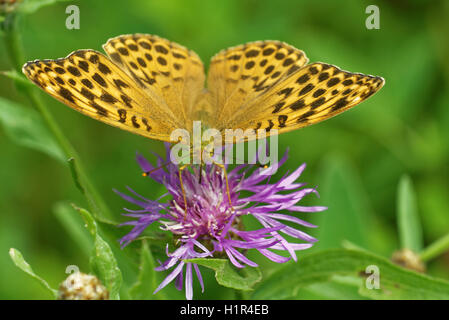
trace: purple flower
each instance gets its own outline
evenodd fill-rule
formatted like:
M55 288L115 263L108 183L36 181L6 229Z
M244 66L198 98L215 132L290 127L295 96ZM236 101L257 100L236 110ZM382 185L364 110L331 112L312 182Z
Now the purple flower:
M305 168L305 163L292 173L286 174L277 182L270 183L271 174L276 172L277 168L260 169L257 165L242 164L227 173L232 207L229 203L224 172L221 168L213 165L205 165L200 173L198 166L181 172L187 204L186 209L178 173L178 166L170 163L165 167L151 172L149 176L166 187L168 193L163 196L171 195L172 200L166 202L149 200L128 188L134 197L116 191L122 198L142 208L138 210L127 209L124 215L135 219L122 224L134 226L132 230L119 241L123 247L135 239L150 225L155 222L159 223L161 229L171 232L177 240L178 247L170 254L167 243L167 260L156 268L157 272L174 268L154 292L156 293L174 280L177 288L182 291L185 271L185 290L187 299L192 299L193 268L204 293L204 285L198 265L184 261L185 259L226 256L235 267L242 268L246 266L257 267L256 263L245 256L246 249L256 249L267 258L278 263L283 263L291 259L297 261L296 251L309 248L317 240L306 233L284 223L288 222L305 227L316 227L294 216L282 213L278 211L303 212L317 212L327 209L319 206L309 207L296 205L308 193L317 193L314 188L304 188L305 184L295 182L299 177ZM245 215L251 215L260 222L262 228L255 230L244 230L241 218ZM137 161L144 173L156 168L141 155L137 155ZM276 166L281 167L287 159L287 151ZM161 166L166 161L157 155L157 166ZM286 251L289 257L277 254L273 250ZM297 239L298 243L289 242L284 235ZM167 159L169 159L169 149L167 144ZM203 175L200 182L199 174Z

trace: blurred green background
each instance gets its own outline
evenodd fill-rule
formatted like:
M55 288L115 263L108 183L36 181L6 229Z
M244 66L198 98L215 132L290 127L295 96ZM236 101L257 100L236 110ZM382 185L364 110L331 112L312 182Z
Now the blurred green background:
M382 76L387 80L383 89L361 105L337 117L314 126L280 136L280 152L290 147L290 159L278 176L306 161L308 166L301 180L319 188L320 198L307 197L305 204L329 206L329 211L299 216L320 226L311 233L320 240L312 250L341 246L342 241L346 240L389 258L399 247L396 216L398 182L407 173L413 181L425 246L444 235L449 231L449 83L449 43L447 39L449 28L449 3L445 1L287 1L278 0L176 1L133 0L123 1L98 0L61 2L41 9L21 21L21 32L27 60L62 57L74 50L88 48L99 50L109 37L130 33L149 33L161 36L193 49L201 56L207 67L210 57L221 49L250 41L272 39L281 40L305 51L311 62L320 61L336 65L346 70ZM18 248L37 272L55 287L65 278L65 267L74 264L88 271L88 259L80 245L74 241L54 212L55 204L68 200L85 207L84 199L74 185L69 169L47 155L14 144L0 125L0 299L31 299L48 298L42 288L14 266L7 255L10 247ZM126 203L112 192L113 187L124 191L127 184L150 199L162 193L159 187L141 176L134 158L136 150L150 157L150 151L163 152L162 144L111 127L81 115L42 93L41 96L80 155L92 180L118 220ZM428 263L428 274L449 279L449 252ZM28 105L28 101L18 92L10 79L0 76L0 96ZM380 9L380 30L368 30L365 26L365 7L375 3ZM81 26L79 30L65 29L66 8L70 3L80 7ZM207 282L205 295L195 297L226 298L226 290L219 288L213 280ZM0 42L0 70L11 70L4 45ZM278 267L254 254L255 260L268 269ZM129 228L121 228L123 236Z

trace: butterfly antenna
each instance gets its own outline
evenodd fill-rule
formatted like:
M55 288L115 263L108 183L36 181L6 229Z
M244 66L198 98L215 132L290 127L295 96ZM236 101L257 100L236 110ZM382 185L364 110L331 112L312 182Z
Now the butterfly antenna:
M169 161L165 163L160 166L153 169L149 171L143 172L142 175L143 177L147 177L148 176L154 172L167 166L167 165L171 162Z
M146 177L147 176L156 171L165 167L170 164L171 161L170 160L161 165L155 168L153 168L153 169L142 173L142 176ZM182 157L181 159L183 159Z
M198 181L200 185L202 181L202 169L203 165L202 161L200 165L199 175L199 179Z

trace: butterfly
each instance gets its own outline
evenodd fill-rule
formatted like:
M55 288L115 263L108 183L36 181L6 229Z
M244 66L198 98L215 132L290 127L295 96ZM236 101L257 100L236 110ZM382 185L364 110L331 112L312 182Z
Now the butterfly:
M178 44L154 35L134 34L119 36L108 40L103 47L108 56L94 50L77 50L66 57L54 60L37 60L25 63L23 73L38 86L50 95L72 108L88 116L124 130L152 139L171 142L170 135L178 127L192 132L192 122L197 120L223 133L226 129L265 130L267 136L276 130L278 134L302 128L309 125L323 121L351 108L377 92L384 84L384 78L345 71L333 65L318 62L310 64L304 52L280 41L257 41L222 50L211 59L207 79L207 88L203 87L206 79L202 61L196 53Z
M95 119L145 137L170 142L170 133L177 128L192 129L192 122L199 119L210 127L223 131L227 129L265 129L268 136L272 129L277 129L279 133L295 130L330 118L360 103L379 90L384 85L384 78L345 71L326 63L307 64L308 60L304 52L280 41L258 41L222 50L211 59L207 80L207 89L204 88L205 76L203 64L196 53L180 45L154 35L134 34L120 36L110 39L103 47L108 56L93 50L77 50L66 57L54 60L37 60L26 63L23 67L24 74L39 87L52 96L72 108Z

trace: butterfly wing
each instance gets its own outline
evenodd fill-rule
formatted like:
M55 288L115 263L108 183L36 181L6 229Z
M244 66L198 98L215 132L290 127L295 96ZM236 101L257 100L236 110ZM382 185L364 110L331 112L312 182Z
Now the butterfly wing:
M258 41L230 48L223 50L212 58L210 64L210 69L208 75L208 87L210 95L210 104L216 107L213 127L219 127L221 124L226 123L249 102L256 98L267 88L273 85L298 70L306 64L308 60L304 52L286 44L278 41Z
M26 63L23 67L24 74L32 81L47 93L72 108L90 117L120 128L146 137L165 141L169 141L171 130L179 126L173 113L157 99L150 96L133 79L110 60L99 52L92 50L78 50L64 58L53 60L38 60Z
M211 96L211 101L216 103L218 117L215 124L220 130L231 129L265 129L268 136L271 129L276 129L281 133L301 128L324 120L334 116L358 104L379 90L384 85L384 80L379 77L344 71L335 66L322 63L316 63L305 66L307 59L302 51L280 42L264 41L241 46L226 50L216 56L212 60L208 83Z
M190 114L204 86L205 77L203 64L196 53L178 44L154 35L138 34L124 35L108 40L103 47L114 63L118 65L146 91L151 97L158 97L177 118L182 128L190 129L192 125Z

